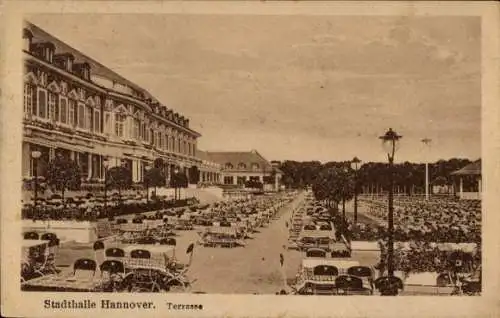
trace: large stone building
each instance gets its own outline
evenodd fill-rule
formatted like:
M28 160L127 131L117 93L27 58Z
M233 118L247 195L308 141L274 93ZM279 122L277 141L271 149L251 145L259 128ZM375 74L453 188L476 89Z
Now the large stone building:
M210 161L218 163L221 167L221 180L224 185L238 185L243 186L247 181L252 180L258 181L265 184L270 185L277 189L281 179L282 173L278 168L274 166L255 150L244 152L213 152L209 151L205 154Z
M89 57L71 47L34 25L26 22L23 32L24 48L24 130L22 152L22 172L24 177L28 179L33 176L33 151L42 152L37 162L38 175L44 175L47 164L57 153L77 161L81 169L81 177L87 182L102 182L104 177L104 159L107 159L108 166L125 165L131 170L133 182L142 182L146 166L151 166L156 159L161 158L168 179L175 167L179 167L192 175L202 172L213 174L213 178L220 178L212 163L204 161L197 156L197 139L202 135L190 128L189 119L159 102L145 90ZM197 182L196 178L191 178L193 183Z

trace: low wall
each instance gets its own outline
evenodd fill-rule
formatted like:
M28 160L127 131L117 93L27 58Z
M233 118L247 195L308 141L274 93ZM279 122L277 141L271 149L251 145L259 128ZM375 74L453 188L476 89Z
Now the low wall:
M97 238L97 225L95 222L81 221L80 222L67 220L63 221L38 221L34 222L31 220L23 220L22 222L23 232L31 231L40 232L51 232L57 235L61 242L62 243L70 241L74 241L80 243L89 243L94 242Z

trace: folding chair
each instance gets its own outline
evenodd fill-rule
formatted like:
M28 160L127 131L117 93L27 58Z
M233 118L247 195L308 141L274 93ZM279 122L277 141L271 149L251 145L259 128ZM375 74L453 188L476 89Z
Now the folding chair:
M47 245L45 247L42 254L36 259L35 260L35 264L33 268L34 269L34 273L44 277L49 266L50 258L49 260L50 252L50 251Z
M101 287L103 291L108 292L115 292L121 289L121 284L125 275L125 267L122 261L114 260L105 260L100 266L101 275L102 283Z
M369 283L372 288L373 288L374 271L369 267L365 266L353 266L349 268L348 268L346 272L348 275L361 278L362 279L366 279Z
M105 257L103 254L105 247L104 243L102 241L98 240L93 245L94 255L94 259L98 264L103 262ZM100 253L101 257L97 257Z
M88 280L92 279L95 275L96 269L97 269L97 265L95 261L91 259L85 258L80 258L82 259L78 259L74 262L73 269L73 274L74 278L78 281L79 280L81 281Z
M125 252L123 249L114 247L113 248L109 248L105 250L105 256L106 260L122 260L125 256Z

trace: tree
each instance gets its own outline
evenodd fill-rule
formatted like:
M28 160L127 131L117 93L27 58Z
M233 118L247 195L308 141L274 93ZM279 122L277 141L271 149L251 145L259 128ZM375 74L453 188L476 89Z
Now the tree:
M147 187L154 187L155 189L155 195L156 193L156 187L161 187L166 185L166 177L164 173L163 169L162 169L158 167L154 167L149 170L146 170L146 172L144 176L144 182Z
M200 180L200 172L197 166L191 166L189 169L189 183L192 184L197 184Z
M109 169L107 173L107 189L117 189L121 203L121 190L129 188L132 184L132 173L127 167L123 166L116 166Z
M46 180L48 185L52 187L61 192L62 200L64 204L64 194L66 189L79 189L81 182L81 176L80 169L77 163L71 159L67 158L60 154L59 154L51 161L50 161L47 167L47 175Z

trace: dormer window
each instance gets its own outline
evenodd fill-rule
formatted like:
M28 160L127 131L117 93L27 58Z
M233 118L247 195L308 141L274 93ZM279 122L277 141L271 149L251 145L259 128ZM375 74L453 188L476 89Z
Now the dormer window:
M233 169L233 165L232 164L228 162L229 163L226 163L224 167L226 168L224 169L230 169L228 170Z
M31 47L33 35L31 31L30 30L25 28L24 30L23 28L23 48L24 50L29 52Z
M73 64L73 71L78 75L84 79L86 80L90 80L90 64L89 64L86 62L82 63L77 63Z
M41 58L44 59L50 63L52 63L55 50L55 45L49 42L42 42L40 43L36 43L31 45L31 51Z
M245 163L239 163L238 165L238 169L241 170L245 170L247 167Z
M59 67L65 70L70 72L73 70L74 56L70 53L64 53L60 54L55 54L54 57L54 63Z
M252 170L259 170L260 169L260 165L257 163L252 163Z

